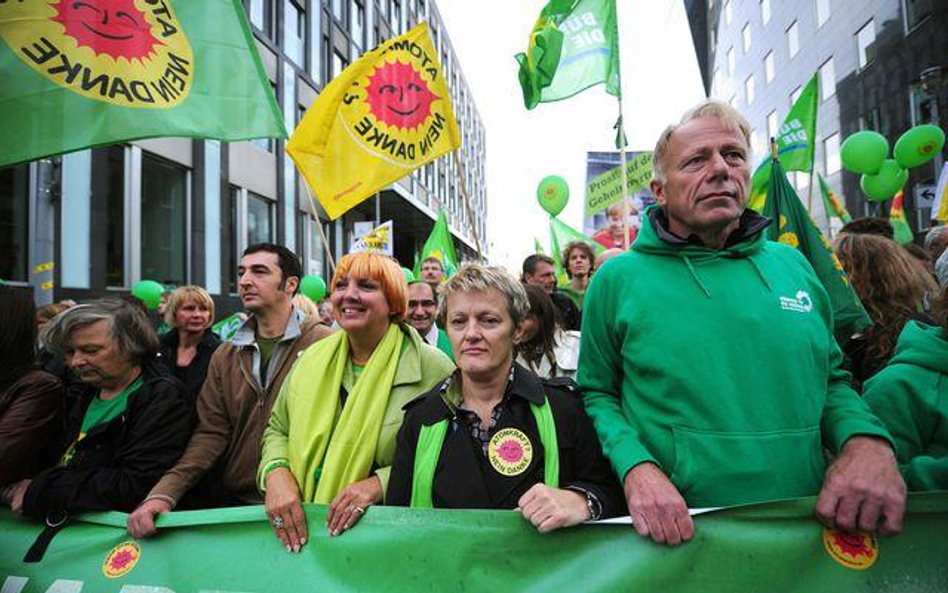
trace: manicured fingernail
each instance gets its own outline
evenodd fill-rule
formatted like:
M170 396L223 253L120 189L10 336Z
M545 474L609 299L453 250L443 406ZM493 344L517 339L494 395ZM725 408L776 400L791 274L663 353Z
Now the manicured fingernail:
M306 544L307 541L305 537L303 538L301 538L300 543L301 546Z
M288 545L285 546L287 553L292 552L292 548Z
M294 553L298 553L300 549L299 545L295 545L297 546L293 546L293 551Z

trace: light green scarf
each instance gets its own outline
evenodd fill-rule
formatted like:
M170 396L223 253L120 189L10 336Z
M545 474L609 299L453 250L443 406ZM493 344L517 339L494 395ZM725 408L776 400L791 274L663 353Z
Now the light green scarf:
M291 470L300 484L303 502L330 503L341 490L353 483L368 477L373 464L382 422L398 364L403 335L398 325L393 323L375 349L348 396L338 420L333 427L340 401L340 390L349 355L349 343L345 332L338 332L317 342L298 360L290 378L293 397L288 403L292 426L288 441L288 459ZM318 485L316 479L317 471L321 471Z

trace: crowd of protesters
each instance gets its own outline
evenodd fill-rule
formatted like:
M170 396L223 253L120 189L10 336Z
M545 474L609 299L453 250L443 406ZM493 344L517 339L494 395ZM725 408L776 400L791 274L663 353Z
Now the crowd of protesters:
M831 527L899 532L907 490L948 489L948 259L948 231L932 228L922 248L908 249L893 241L891 225L880 219L860 219L844 227L832 246L873 324L841 345L832 338L832 307L812 269L794 249L764 239L769 220L744 208L749 183L749 130L742 116L727 106L708 100L663 133L655 152L655 205L645 210L631 250L613 249L598 257L585 241L568 243L560 256L568 279L557 282L554 259L535 253L524 260L519 281L501 268L470 264L448 276L437 258L423 261L421 280L408 282L397 261L376 253L351 253L338 261L325 302L315 303L297 293L302 273L298 256L278 244L248 246L238 263L238 293L246 318L234 336L224 341L214 334L215 302L201 286L180 286L163 298L161 328L134 299L60 303L35 310L28 292L0 285L0 499L15 512L53 522L82 511L125 510L133 537L151 536L158 515L184 509L263 504L275 536L288 551L299 551L309 538L303 503L327 504L327 531L337 536L352 528L372 505L515 510L542 532L627 513L640 535L674 545L694 537L688 507L726 505L819 494L816 515Z

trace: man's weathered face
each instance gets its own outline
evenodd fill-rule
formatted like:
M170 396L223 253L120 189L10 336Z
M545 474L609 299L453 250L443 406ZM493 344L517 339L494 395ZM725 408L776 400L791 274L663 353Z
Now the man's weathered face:
M422 279L429 284L436 285L440 284L444 274L443 269L440 263L436 261L424 261L420 270Z
M745 207L750 177L749 148L739 129L732 129L720 119L708 116L696 118L679 127L671 137L663 163L666 182L653 181L652 188L658 202L667 214L671 231L684 238L692 234L714 233L740 218Z
M408 300L407 321L412 326L423 336L429 332L434 323L437 310L437 304L433 288L428 284L421 281L408 285Z
M554 266L544 261L538 261L533 274L527 274L524 279L529 284L538 286L548 293L552 293L556 283L556 279Z

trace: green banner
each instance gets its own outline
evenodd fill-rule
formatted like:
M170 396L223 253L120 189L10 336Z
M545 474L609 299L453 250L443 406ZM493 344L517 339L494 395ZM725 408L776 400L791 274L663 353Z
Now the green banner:
M214 324L211 329L223 341L231 341L245 321L243 320L237 312L230 316Z
M584 215L588 217L607 208L612 205L620 202L622 197L621 186L621 164L596 176L587 183ZM626 195L631 195L633 192L648 188L653 175L653 153L649 151L627 153L626 167L627 183L627 190Z
M452 237L444 210L440 210L436 221L429 236L424 245L419 257L416 261L413 273L415 278L420 279L421 266L424 260L433 257L441 262L444 272L443 283L459 269L459 263L454 246Z
M642 539L628 524L596 524L540 535L517 512L426 510L372 507L358 526L340 537L329 537L325 528L325 506L307 506L310 540L299 554L289 554L278 544L260 506L176 513L160 522L160 535L137 543L125 534L125 514L107 513L79 517L57 534L39 564L20 561L41 530L40 524L14 519L7 510L0 511L0 582L3 593L61 592L129 593L341 591L545 591L574 589L584 591L726 591L735 593L767 591L945 591L948 587L948 492L911 495L902 534L889 538L846 536L825 530L813 517L814 498L732 508L697 516L695 539L674 549Z

